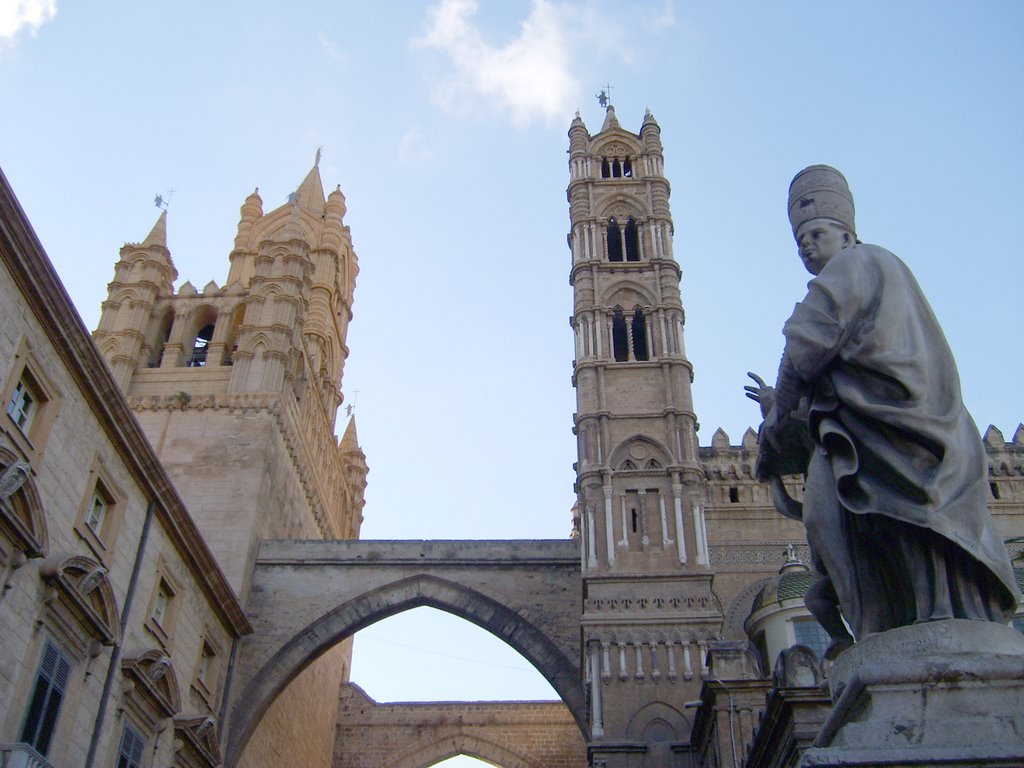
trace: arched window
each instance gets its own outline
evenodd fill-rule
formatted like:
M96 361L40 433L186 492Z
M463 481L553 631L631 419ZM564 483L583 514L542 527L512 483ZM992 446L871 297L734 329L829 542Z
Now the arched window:
M244 317L245 309L245 305L241 304L233 310L231 317L231 325L229 335L224 354L221 361L221 365L233 365L234 359L234 355L237 350L238 342L238 333Z
M611 174L610 164L607 158L602 158L601 167L601 178L610 178Z
M629 217L625 229L625 260L629 262L635 262L640 261L640 251L638 229L635 221L633 217Z
M173 308L169 307L165 312L163 317L158 327L154 338L150 355L149 367L154 368L160 367L163 358L165 346L169 339L173 325L175 317Z
M616 307L613 314L612 321L612 340L614 360L619 362L628 360L628 337L626 324L623 311L621 307Z
M645 361L649 360L649 354L647 342L646 327L646 319L642 309L639 306L635 308L632 319L632 337L634 358L639 361Z
M613 217L609 221L607 229L607 242L608 260L611 262L623 262L623 249L621 233L617 220Z
M630 158L626 157L623 162L623 176L627 178L632 178L633 172Z
M192 354L188 363L188 367L200 367L205 366L209 348L209 344L213 336L215 326L212 322L205 325L200 329L195 337Z

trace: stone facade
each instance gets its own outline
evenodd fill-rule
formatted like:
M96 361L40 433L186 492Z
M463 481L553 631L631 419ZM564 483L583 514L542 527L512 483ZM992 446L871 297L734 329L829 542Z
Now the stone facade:
M803 526L775 511L769 487L756 482L757 435L749 428L737 446L719 429L707 447L697 447L695 414L690 393L692 367L685 354L679 268L672 251L672 227L659 126L648 111L637 135L623 129L610 106L600 132L591 136L578 114L569 129L570 281L575 289L572 325L575 337L574 382L577 394L575 425L578 442L576 518L582 546L584 672L589 702L587 732L591 764L604 766L741 765L764 708L777 655L796 643L815 643L821 630L803 606L809 556ZM1018 427L1010 443L992 426L983 437L988 454L992 513L1012 556L1019 556L1024 540L1024 427ZM786 700L812 702L798 711L820 713L820 698L804 692ZM801 499L803 478L785 480L791 497Z
M578 441L577 488L583 554L585 671L590 701L588 736L592 760L609 766L662 765L668 753L686 741L690 727L680 704L698 694L708 642L718 636L723 608L713 593L705 499L705 476L700 465L691 392L692 367L685 354L679 268L672 249L673 227L659 126L648 111L638 135L622 129L611 106L600 132L592 137L577 114L569 130L570 281L574 289L573 327L575 339L574 383L578 399L574 423Z
M587 764L585 744L577 724L560 702L401 703L377 704L355 685L343 685L340 698L337 764L352 768L420 768L460 754L468 755L503 768L584 768Z
M5 405L0 417L0 649L0 764L43 766L112 766L126 753L160 766L218 766L221 760L218 742L232 647L251 628L230 585L124 401L7 184L0 175L0 383Z
M340 189L325 197L318 169L315 165L285 204L265 214L257 191L243 202L225 286L211 282L198 291L187 281L175 293L171 282L178 276L166 244L166 212L162 214L144 242L124 245L94 339L130 405L240 599L247 604L259 545L265 539L350 539L359 537L367 469L352 419L340 443L335 433L358 262L343 218L347 207ZM251 750L238 763L251 768L281 765L280 745L287 744L288 760L323 768L330 766L336 692L350 665L350 644L334 648L307 667L265 714Z
M570 127L570 273L574 294L578 541L358 542L367 470L353 420L334 438L357 264L339 190L326 197L315 166L285 205L265 214L257 192L243 202L226 284L172 288L177 275L167 247L164 213L144 241L123 247L98 328L90 340L7 185L0 186L0 382L5 405L0 421L0 757L34 765L114 765L120 749L137 750L136 766L309 766L423 768L459 753L506 766L681 766L795 765L830 710L818 687L822 671L804 643L808 616L794 587L808 558L802 527L775 512L767 489L755 481L756 435L748 429L736 446L721 429L699 448L671 218L659 125L648 112L637 135L622 129L612 109L593 137L578 116ZM438 607L477 623L515 647L551 680L561 702L378 704L347 683L352 634L385 616L422 605ZM985 432L993 516L1012 554L1024 551L1024 426L1008 441L992 426ZM63 702L48 727L26 716L37 690L56 691ZM801 479L789 478L790 495L800 498Z

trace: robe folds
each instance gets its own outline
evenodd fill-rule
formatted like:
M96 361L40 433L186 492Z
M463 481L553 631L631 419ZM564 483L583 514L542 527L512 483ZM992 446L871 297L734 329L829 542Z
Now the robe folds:
M986 458L979 432L963 403L955 361L940 326L910 270L896 256L877 246L858 244L839 251L808 284L808 292L784 326L785 356L809 399L808 426L819 460L812 462L808 488L815 487L820 498L805 497L805 518L808 504L820 505L823 485L833 488L839 511L829 525L842 527L828 541L810 542L815 550L843 547L854 574L828 574L836 583L847 620L865 614L865 621L850 621L858 635L931 618L984 618L1006 622L1017 605L1018 594L1007 552L987 509L988 488ZM894 602L892 609L865 608L858 603L884 597ZM847 567L835 562L829 570Z

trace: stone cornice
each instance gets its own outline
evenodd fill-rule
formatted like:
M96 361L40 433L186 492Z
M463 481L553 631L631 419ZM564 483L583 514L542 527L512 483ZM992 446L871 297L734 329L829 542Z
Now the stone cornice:
M209 600L213 608L236 636L250 633L252 629L233 591L128 406L105 361L98 351L5 177L0 170L0 256L43 330L57 351L80 392L141 489L157 502L156 515Z

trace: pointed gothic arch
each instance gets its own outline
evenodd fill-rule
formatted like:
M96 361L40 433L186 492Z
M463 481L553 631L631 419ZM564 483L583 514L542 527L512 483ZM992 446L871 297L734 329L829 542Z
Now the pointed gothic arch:
M543 674L567 706L582 731L586 732L585 696L577 667L548 636L519 613L476 590L436 576L421 574L400 579L366 592L335 607L296 632L257 670L253 670L248 683L235 700L225 752L225 765L232 768L240 758L251 735L274 700L314 660L346 638L384 618L421 606L436 608L472 622L509 644Z
M466 734L458 727L443 729L431 733L432 739L429 743L419 743L389 759L381 768L429 768L440 762L463 754L505 768L543 768L542 764L516 753L496 743Z
M632 463L634 468L641 466L647 469L654 469L659 467L650 467L652 461L664 468L672 463L670 452L664 446L647 436L639 433L627 438L614 447L610 454L611 458L610 463L612 467L621 467L628 461Z

